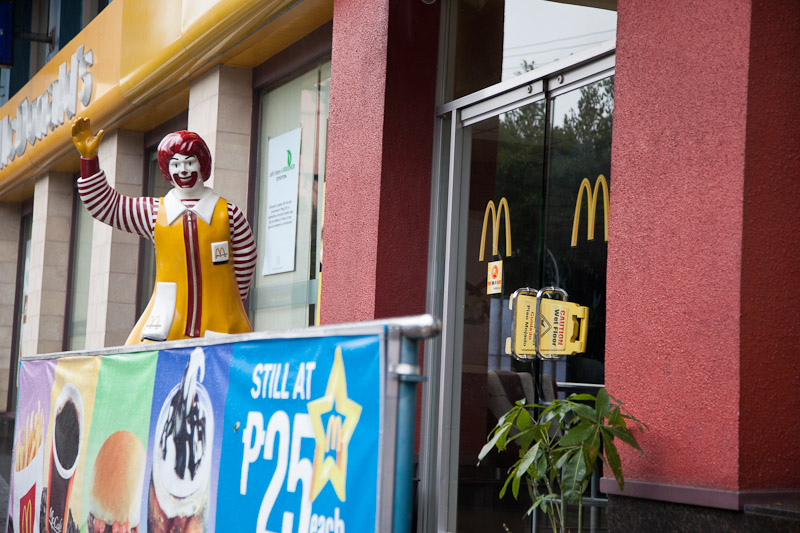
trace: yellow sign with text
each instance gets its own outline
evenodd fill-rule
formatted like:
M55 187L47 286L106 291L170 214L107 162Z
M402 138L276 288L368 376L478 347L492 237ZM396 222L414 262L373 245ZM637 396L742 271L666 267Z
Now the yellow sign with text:
M577 303L546 298L540 300L538 333L539 345L537 351L536 342L536 295L522 293L509 300L509 307L513 312L513 337L506 340L506 353L521 359L540 357L557 359L564 355L572 355L585 352L588 328L588 307L578 305Z

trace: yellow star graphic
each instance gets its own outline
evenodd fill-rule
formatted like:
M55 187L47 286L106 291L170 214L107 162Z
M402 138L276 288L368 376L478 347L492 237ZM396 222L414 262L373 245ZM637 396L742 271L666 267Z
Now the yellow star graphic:
M310 498L312 503L329 480L338 498L344 502L346 498L345 484L347 471L347 457L349 443L360 417L362 407L347 396L345 369L341 353L341 347L336 347L335 356L324 396L310 402L307 406L316 443L313 462ZM323 427L322 414L331 413L328 418L327 427ZM325 456L335 451L335 460L332 455Z

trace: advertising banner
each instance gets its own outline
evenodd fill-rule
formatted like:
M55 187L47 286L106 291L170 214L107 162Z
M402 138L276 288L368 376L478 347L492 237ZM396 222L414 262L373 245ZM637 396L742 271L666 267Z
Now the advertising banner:
M383 335L256 339L231 343L101 355L67 355L21 361L8 531L61 533L296 532L372 531L377 530L381 476L382 424L384 416Z

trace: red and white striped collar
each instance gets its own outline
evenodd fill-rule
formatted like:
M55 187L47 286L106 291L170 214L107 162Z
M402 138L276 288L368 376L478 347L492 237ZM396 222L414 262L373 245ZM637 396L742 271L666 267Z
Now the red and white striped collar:
M213 213L219 197L211 188L204 187L201 192L198 200L193 207L188 207L183 203L175 192L175 189L170 190L164 197L163 205L165 206L167 222L170 225L187 210L192 211L207 224L211 224Z

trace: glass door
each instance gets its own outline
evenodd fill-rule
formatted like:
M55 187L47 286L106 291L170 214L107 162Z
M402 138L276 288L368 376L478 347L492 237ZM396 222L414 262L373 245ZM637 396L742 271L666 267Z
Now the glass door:
M610 170L614 54L612 47L598 57L528 77L518 85L478 94L441 114L449 128L445 162L449 185L441 191L447 198L441 250L442 313L444 326L440 349L441 365L434 374L440 402L436 427L438 499L425 502L435 507L437 531L537 531L536 517L525 516L531 502L521 492L519 502L509 495L498 498L509 468L518 457L513 450L501 455L493 453L477 466L477 457L492 426L518 400L538 402L579 390L595 390L603 384L605 302L608 202L611 181ZM518 362L505 353L506 340L511 334L510 294L521 287L537 288L556 286L568 291L570 300L590 308L587 353L552 362ZM603 529L603 512L586 512L584 525Z
M519 526L528 506L511 498L498 499L497 495L506 479L504 473L517 458L510 454L505 457L492 456L476 468L476 457L485 443L488 431L516 400L534 392L533 370L530 364L518 365L504 354L505 337L509 335L510 320L508 296L519 287L538 287L540 283L545 207L543 194L546 124L546 101L541 100L486 119L466 127L464 133L464 152L470 156L462 174L469 179L465 189L467 199L463 292L463 317L458 478L458 531L502 531L503 524ZM487 282L496 276L502 280L499 294L492 294ZM503 383L512 389L506 394ZM523 529L530 531L529 523Z

